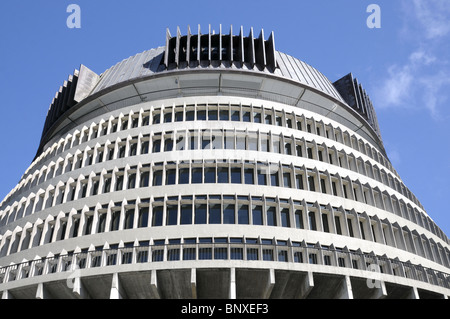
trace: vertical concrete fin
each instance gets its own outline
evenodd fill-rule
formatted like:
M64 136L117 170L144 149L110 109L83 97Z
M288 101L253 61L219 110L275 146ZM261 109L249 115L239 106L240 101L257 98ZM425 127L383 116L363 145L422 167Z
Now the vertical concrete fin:
M236 299L236 272L235 268L231 268L230 271L230 284L229 299L233 299L232 300Z
M52 299L50 294L48 292L46 288L43 283L39 283L37 287L36 295L36 299Z
M267 281L266 291L264 292L263 299L269 299L272 292L273 288L275 284L275 272L273 268L272 267L269 271L268 282Z
M192 297L193 299L197 299L197 289L196 274L196 270L197 269L193 268L191 270L191 277L190 281L191 287Z
M154 299L160 299L161 297L157 282L157 272L156 270L152 270L151 273L151 277L150 286L152 294Z
M229 37L230 38L228 46L228 50L229 60L232 62L234 58L233 57L233 27L231 24L230 28L230 32Z
M188 66L191 58L191 30L189 24L188 26L187 36L186 53L186 59Z
M274 32L271 32L271 34L269 38L265 43L266 63L267 66L273 68L274 71L277 66L276 59L276 52L275 45Z
M301 285L298 290L296 296L297 299L306 299L309 294L314 287L314 282L313 273L308 271L304 278Z
M112 283L110 293L110 299L122 299L126 298L126 294L122 286L121 285L119 278L118 273L114 273L112 277Z
M167 28L166 31L166 41L165 50L164 63L167 68L169 65L169 56L170 42L171 36L169 28Z

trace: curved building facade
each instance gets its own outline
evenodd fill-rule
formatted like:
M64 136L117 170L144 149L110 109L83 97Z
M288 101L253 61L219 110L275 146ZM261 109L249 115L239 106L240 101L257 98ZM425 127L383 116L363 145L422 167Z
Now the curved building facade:
M124 60L99 75L82 65L60 88L50 106L36 157L17 185L0 204L0 295L4 298L446 298L450 295L450 242L398 175L386 155L374 109L367 94L351 73L333 83L317 70L300 60L276 50L273 32L267 39L263 33L244 35L243 30L202 34L200 28L195 32L168 34L165 46L150 50Z

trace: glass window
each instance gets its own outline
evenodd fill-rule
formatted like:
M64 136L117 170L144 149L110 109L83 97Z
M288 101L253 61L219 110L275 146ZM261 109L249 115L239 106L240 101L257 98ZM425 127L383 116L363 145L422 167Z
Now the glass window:
M205 176L204 183L216 183L216 168L214 167L206 167L205 170Z
M317 229L315 215L315 213L311 211L311 212L308 213L309 221L310 230L316 231Z
M153 176L153 186L161 186L162 184L162 172L163 174L162 170L156 170L158 171L154 171Z
M195 111L191 110L192 111L186 111L186 121L194 121L195 117Z
M125 214L125 222L124 229L129 229L133 228L134 218L134 208L127 210Z
M219 204L212 204L214 205L210 205L209 218L209 224L220 224L221 222L221 205Z
M290 172L286 172L284 173L283 174L283 183L284 185L282 186L286 187L291 188L291 176Z
M228 121L229 119L229 110L227 109L221 109L220 112L220 120L223 121Z
M245 184L253 185L254 183L254 169L252 168L245 168L244 170L244 174Z
M231 113L231 120L234 121L240 121L240 110L232 110Z
M195 167L197 168L192 168L192 179L191 183L194 184L202 183L202 168L200 167Z
M276 207L268 207L267 210L267 225L270 226L277 226L276 219Z
M164 185L175 185L176 181L176 170L174 169L168 169L166 172L166 184Z
M148 220L149 208L147 205L146 207L142 207L139 209L139 213L138 226L139 228L143 228L148 226Z
M295 213L295 224L297 229L304 229L303 219L302 210L296 210Z
M308 180L309 188L310 191L315 191L315 187L314 176L308 176Z
M267 180L266 169L262 169L260 166L258 169L258 185L267 185Z
M247 205L239 205L238 212L238 224L249 224L249 206Z
M181 225L193 224L192 223L192 204L185 204L181 205L181 219L180 221Z
M218 170L218 183L229 183L229 168L227 167L220 167L219 165Z
M218 110L216 109L212 109L208 110L208 119L209 121L213 121L218 120Z
M189 184L189 168L182 168L180 169L179 170L179 184Z
M241 168L239 167L232 167L231 170L231 183L240 184L242 183L241 176Z
M163 207L161 206L155 206L157 207L153 207L153 215L152 226L156 227L157 226L162 226L163 218Z
M271 186L279 186L278 172L275 172L270 175L271 177Z
M281 226L284 227L290 227L289 210L288 208L283 208L281 211Z
M207 218L206 220L207 212L207 205L205 204L197 204L195 207L195 224L206 224Z
M223 219L223 223L226 224L235 224L235 205L233 204L226 204L225 206L224 204Z
M262 207L261 205L254 205L252 209L252 219L253 225L263 225Z
M160 139L156 139L154 140L153 141L153 145L152 152L155 153L159 153L161 150L161 141Z
M178 206L176 205L167 205L167 209L166 212L167 216L167 220L166 224L169 225L177 225L178 211Z
M197 120L200 121L205 121L206 119L206 110L197 110Z

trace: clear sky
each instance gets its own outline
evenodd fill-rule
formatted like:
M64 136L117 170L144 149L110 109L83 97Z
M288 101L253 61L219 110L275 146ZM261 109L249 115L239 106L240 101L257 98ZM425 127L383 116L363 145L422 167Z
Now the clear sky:
M206 32L209 24L217 31L221 23L224 31L228 32L231 24L236 29L242 25L246 34L253 27L257 35L262 27L267 35L274 30L277 50L290 54L314 66L333 82L350 72L362 83L374 103L389 158L405 183L419 199L432 219L450 236L450 210L448 202L450 195L450 53L450 0L347 0L241 1L230 0L222 1L154 1L134 0L130 1L82 0L0 1L0 199L7 195L19 180L35 156L48 107L57 90L74 70L83 64L99 74L118 62L140 52L164 45L166 27L174 34L178 25L185 34L189 24L195 30L199 23ZM65 22L70 14L66 9L72 2L81 8L81 28L70 29ZM380 7L381 28L368 28L368 4L376 4Z

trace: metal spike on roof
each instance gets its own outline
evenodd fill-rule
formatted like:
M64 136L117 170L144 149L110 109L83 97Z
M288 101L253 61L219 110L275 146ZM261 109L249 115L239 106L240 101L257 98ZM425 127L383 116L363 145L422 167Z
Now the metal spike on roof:
M251 67L257 66L261 68L267 68L270 72L274 72L277 67L274 35L273 31L267 40L264 37L264 30L261 30L257 38L254 37L254 31L252 27L248 36L244 36L244 31L241 25L239 35L233 35L233 28L231 25L229 34L223 34L221 24L218 35L213 31L210 24L208 27L208 33L203 35L199 24L197 34L192 34L189 25L187 29L187 35L182 36L179 26L175 37L172 37L169 29L166 30L166 37L165 54L162 63L168 69L177 68L185 64L190 65L206 64L228 62L230 63L247 64Z

